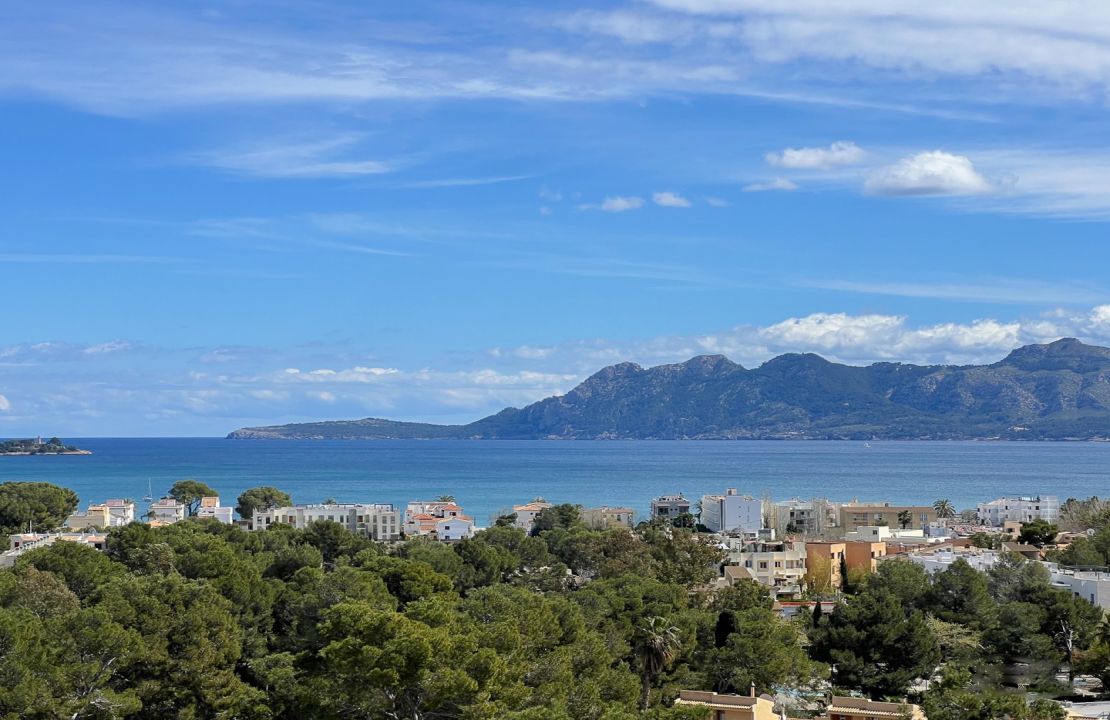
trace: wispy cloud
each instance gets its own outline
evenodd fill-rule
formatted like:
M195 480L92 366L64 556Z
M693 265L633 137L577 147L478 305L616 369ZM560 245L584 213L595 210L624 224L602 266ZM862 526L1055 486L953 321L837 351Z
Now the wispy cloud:
M970 301L994 304L1011 304L1031 306L1057 305L1064 304L1071 305L1103 302L1110 297L1110 290L1085 284L1022 279L992 278L987 277L975 281L953 282L936 281L927 283L879 281L862 281L838 279L810 280L799 282L799 286L856 293L932 299Z
M633 196L613 196L605 198L601 203L587 203L578 205L578 209L583 210L597 210L612 213L620 213L638 209L644 206L644 201L641 197Z
M241 174L266 178L305 178L350 177L388 173L395 169L394 165L381 161L347 156L361 141L361 135L343 134L333 137L308 141L256 143L227 147L195 154L188 157L190 161Z
M395 187L419 189L483 186L515 182L530 179L533 175L524 174L520 175L495 176L467 178L449 178L415 181L396 184Z
M775 178L769 181L753 183L746 185L741 189L745 192L786 191L793 191L798 189L798 185L794 182L785 178Z
M653 192L652 199L653 203L661 207L678 208L689 208L692 204L690 200L678 194L669 191Z

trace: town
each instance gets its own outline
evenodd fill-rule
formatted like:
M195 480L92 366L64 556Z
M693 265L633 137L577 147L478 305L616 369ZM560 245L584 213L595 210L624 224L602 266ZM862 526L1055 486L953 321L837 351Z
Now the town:
M1089 555L1097 517L1105 522L1108 507L1097 499L1060 501L1056 495L1006 496L985 500L972 510L959 511L946 499L915 505L818 498L777 500L743 494L734 488L692 499L679 493L651 498L649 513L640 519L631 507L584 507L537 498L505 507L482 529L453 496L408 502L402 511L390 503L329 501L313 504L294 504L278 488L256 488L241 495L236 506L225 505L205 484L189 480L176 484L167 496L149 502L144 513L132 499L108 499L69 514L59 528L35 528L9 535L9 549L0 556L0 567L15 567L23 557L61 542L108 552L115 531L138 524L154 529L205 521L251 534L285 528L303 532L329 525L386 548L407 548L413 541L463 549L493 528L511 528L527 538L578 527L604 536L611 545L623 534L631 538L653 533L682 533L703 549L701 579L693 589L714 598L758 587L775 615L784 621L812 624L844 612L845 600L877 578L909 564L934 579L965 571L985 578L1018 563L1043 573L1046 587L1085 605L1101 617L1110 609L1110 572L1099 554ZM717 690L676 688L673 708L709 708L719 720L768 720L785 716L783 697L757 693L754 679L750 688L724 682ZM905 699L922 690L911 684L894 693L825 694L824 701L800 705L833 720L903 717L925 720L924 708ZM1096 701L1100 679L1076 671L1074 637L1068 646L1067 704L1053 703L1068 718L1100 717L1110 706ZM595 562L565 568L564 586L584 587L607 574Z

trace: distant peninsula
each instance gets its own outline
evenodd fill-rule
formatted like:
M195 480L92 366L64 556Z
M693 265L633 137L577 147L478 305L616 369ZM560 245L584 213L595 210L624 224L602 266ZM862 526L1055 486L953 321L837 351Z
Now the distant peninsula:
M36 438L0 441L0 456L56 455L92 455L91 451L64 444L59 438L55 437L45 440L40 437Z
M1048 344L1024 346L992 365L929 366L884 362L862 367L834 363L814 354L786 354L748 370L720 355L699 356L682 363L645 368L626 362L601 369L565 395L548 398L519 409L513 407L463 426L399 422L374 418L244 428L228 434L230 439L335 440L396 439L733 439L1110 440L1110 349L1066 338Z

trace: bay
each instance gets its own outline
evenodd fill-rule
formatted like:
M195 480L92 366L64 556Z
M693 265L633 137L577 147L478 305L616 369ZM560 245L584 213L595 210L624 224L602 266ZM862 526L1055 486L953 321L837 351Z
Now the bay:
M140 498L146 494L148 478L157 497L180 478L197 478L215 488L228 505L249 486L274 485L291 494L296 502L317 502L330 497L346 502L390 502L402 507L410 500L452 495L483 526L499 511L540 496L552 502L627 505L644 517L653 496L681 492L691 499L733 487L743 494L781 498L821 496L840 501L853 499L923 504L948 497L959 510L1004 494L1054 494L1064 498L1110 495L1110 443L1022 442L896 442L752 441L237 441L218 438L90 438L66 440L94 452L91 456L0 457L0 481L26 480L47 481L74 489L84 505L114 497Z

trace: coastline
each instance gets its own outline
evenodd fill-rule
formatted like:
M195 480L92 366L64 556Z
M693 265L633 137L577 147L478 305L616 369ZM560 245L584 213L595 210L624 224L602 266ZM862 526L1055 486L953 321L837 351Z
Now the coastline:
M14 452L0 452L0 457L9 456L42 456L73 455L93 455L92 451L86 450L75 450L73 451L47 452L28 452L24 451Z

